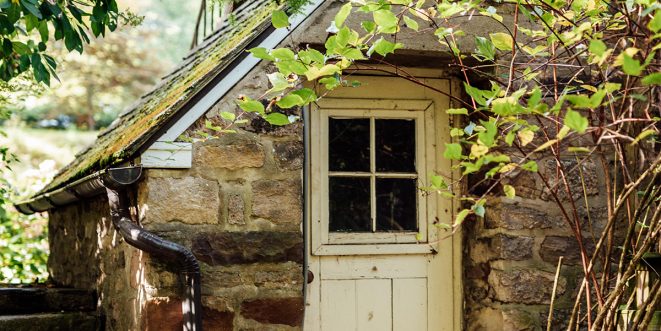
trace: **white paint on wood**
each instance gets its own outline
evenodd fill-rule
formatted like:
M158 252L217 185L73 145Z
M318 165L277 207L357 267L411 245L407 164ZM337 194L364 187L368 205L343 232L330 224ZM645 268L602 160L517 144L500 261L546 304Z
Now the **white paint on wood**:
M141 165L146 168L190 168L192 165L192 144L183 142L167 142L157 141L151 145L149 149L142 153L140 160Z
M377 331L392 330L392 288L390 279L371 279L367 280L355 280L356 296L356 330L364 331Z
M410 278L408 279L393 279L392 290L393 320L393 331L426 330L427 326L428 295L427 278Z
M356 330L355 325L356 317L355 280L330 280L322 283L321 290L321 330L328 331Z
M423 255L397 256L348 256L339 258L333 257L325 257L321 258L320 279L352 279L375 278L389 279L396 278L427 278L427 258Z

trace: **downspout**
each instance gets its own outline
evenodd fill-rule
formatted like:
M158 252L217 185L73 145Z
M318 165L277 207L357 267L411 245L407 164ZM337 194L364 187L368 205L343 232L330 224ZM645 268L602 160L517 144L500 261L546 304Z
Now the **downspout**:
M129 208L130 204L127 189L141 177L141 167L119 168L109 169L105 175L100 177L105 188L109 203L111 219L116 229L128 244L166 262L176 261L185 280L185 297L182 303L182 311L184 316L183 331L202 331L202 313L199 263L191 251L185 247L176 243L168 241L146 230L134 223L131 219Z
M303 177L302 181L303 185L303 212L302 218L303 246L304 253L303 256L303 297L304 307L307 307L308 288L308 284L312 281L314 277L309 269L309 258L308 254L310 249L309 244L309 223L308 219L309 211L309 190L310 160L309 156L310 142L310 115L311 107L308 106L304 108L302 112L303 122ZM307 314L308 310L304 308L304 316L302 326L303 330L305 327L305 314Z

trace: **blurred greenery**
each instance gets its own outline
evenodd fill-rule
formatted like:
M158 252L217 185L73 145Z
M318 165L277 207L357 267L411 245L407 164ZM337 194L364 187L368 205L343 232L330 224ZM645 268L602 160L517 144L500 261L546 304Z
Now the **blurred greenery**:
M98 130L108 126L120 112L134 102L188 53L199 2L171 0L118 0L119 13L133 13L143 22L137 26L121 20L116 30L102 38L92 38L82 53L72 52L63 42L51 37L47 43L48 52L56 59L58 80L51 79L49 87L35 80L32 70L25 71L8 81L0 81L0 283L22 283L46 280L48 274L46 268L48 253L47 214L22 215L13 208L12 204L36 192L50 180L57 170L72 160L77 152L93 141Z

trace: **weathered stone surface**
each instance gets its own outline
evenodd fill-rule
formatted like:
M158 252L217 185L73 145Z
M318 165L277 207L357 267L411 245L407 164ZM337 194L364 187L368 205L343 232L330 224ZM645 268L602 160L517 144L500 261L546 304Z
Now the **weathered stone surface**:
M574 159L562 160L562 165L566 173L565 177L568 185L571 191L571 199L576 200L582 199L584 195L591 196L598 195L600 191L600 187L598 179L598 175L601 170L592 160L583 161L579 163ZM545 167L547 170L545 174L548 178L550 187L555 190L555 192L561 201L568 201L569 199L563 179L557 175L556 168L556 160L548 160ZM553 200L552 191L545 187L541 198L545 200Z
M223 232L221 233L206 233L198 234L193 240L192 250L198 259L210 265L220 265L243 264L258 262L283 262L287 261L302 262L303 258L303 236L297 232Z
M557 264L559 257L563 255L563 264L573 265L577 265L581 263L581 256L579 246L576 239L574 237L552 236L547 236L542 243L539 252L541 258L545 261L553 264ZM592 257L594 249L594 244L591 240L587 239L583 241L588 257Z
M491 238L490 239L490 245L491 251L495 256L497 258L511 260L524 260L532 257L532 252L534 239L533 237L519 236L511 236L502 234L498 234Z
M295 170L302 169L303 163L303 143L299 141L289 141L285 142L274 142L274 158L279 169L286 170Z
M203 327L205 330L224 331L234 331L234 313L226 311L219 311L211 308L203 307Z
M490 274L488 279L494 293L494 299L502 302L511 303L534 304L548 304L550 301L554 280L554 274L536 269L527 269L503 270L493 269ZM564 294L567 281L564 277L560 277L557 290L556 295Z
M193 177L185 177L180 179L174 178L149 178L144 192L147 196L144 201L148 202L143 206L144 212L144 223L176 221L189 224L218 224L220 200L218 184L214 181Z
M565 223L558 217L549 215L540 208L533 208L527 205L514 202L508 202L503 200L492 203L486 208L485 223L485 227L490 229L501 228L511 230L534 229L547 229L557 227L562 227Z
M194 154L193 161L197 166L205 168L221 168L231 170L235 170L245 168L258 168L264 166L265 156L263 146L249 137L238 135L226 135L216 139L212 139L202 143L194 145Z
M143 314L142 323L142 330L149 331L182 330L183 326L182 303L179 299L165 298L155 298L146 302Z
M227 199L228 211L227 220L229 224L234 225L245 225L245 214L244 216L245 208L244 206L245 204L242 196L238 194L230 194Z
M302 322L304 308L302 298L296 297L292 298L278 298L260 299L243 302L241 306L241 314L243 317L267 324L282 324L292 326L299 326Z
M500 310L489 308L483 308L483 309L473 312L468 315L466 319L466 324L467 330L472 331L499 330L503 330L503 318L502 313Z
M276 223L300 223L302 219L302 207L301 184L300 180L260 180L252 183L253 199L252 204L252 215L266 219Z
M503 331L533 331L540 330L540 323L538 319L538 315L526 311L521 309L505 309L502 314L503 316Z

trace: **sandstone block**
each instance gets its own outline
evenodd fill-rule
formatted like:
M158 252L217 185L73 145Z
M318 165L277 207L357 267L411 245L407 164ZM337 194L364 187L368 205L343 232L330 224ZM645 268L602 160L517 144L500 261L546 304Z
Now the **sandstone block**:
M292 180L261 180L257 181L252 184L253 198L252 215L270 220L275 223L292 223L297 224L301 222L302 216L302 192L300 179Z
M273 147L274 151L274 158L279 169L286 170L295 170L302 169L303 163L303 143L299 141L289 141L285 142L275 142Z
M580 163L573 159L562 160L562 165L566 173L565 177L568 185L571 190L571 199L578 200L584 198L584 191L587 196L594 196L599 194L600 188L598 177L601 173L601 167L597 167L596 163L591 160L584 161ZM557 175L556 168L557 165L555 160L548 160L545 167L547 176L549 181L549 185L553 188L561 201L569 201L569 197L566 192L565 185L561 177ZM552 191L545 187L541 198L545 200L553 201ZM582 188L585 184L585 190Z
M167 298L154 298L148 301L145 306L142 318L142 330L149 331L181 330L183 327L182 303L179 299Z
M563 264L577 265L582 263L579 246L575 237L551 236L547 236L542 243L540 249L539 254L544 261L554 264L557 264L559 257L563 255ZM592 240L586 239L588 240L584 240L584 246L588 255L588 258L592 257L594 249L594 244Z
M244 264L259 262L284 262L288 261L303 262L303 236L297 232L223 232L221 233L203 233L196 235L193 239L192 250L198 259L210 265L221 265Z
M243 168L258 168L263 166L265 161L265 153L262 145L248 137L238 135L227 135L217 139L213 139L195 146L193 162L197 166L207 168L221 168L231 170L235 170Z
M259 299L243 302L241 305L241 315L246 318L251 319L266 324L282 324L292 326L300 326L302 321L304 308L302 298L295 297L289 298L277 298Z
M203 326L204 330L230 331L234 331L234 313L227 311L219 311L211 308L203 307ZM165 331L164 329L159 331Z
M228 211L227 220L229 224L234 225L245 225L244 206L244 201L241 195L237 194L229 194L227 203L228 207Z
M493 269L489 276L489 284L493 290L495 300L508 303L535 304L546 304L550 303L554 280L554 274L536 269L525 270L521 269L509 270L503 270ZM560 277L556 294L558 296L564 293L567 283L565 277Z
M146 202L143 208L145 216L143 223L178 221L189 224L218 224L220 200L217 182L195 177L185 177L180 179L172 178L149 178L146 185L147 195Z
M561 218L549 215L541 209L531 208L531 205L525 205L514 202L508 202L502 199L501 201L492 203L486 208L485 223L485 227L490 229L501 228L511 230L534 229L541 229L558 228L564 226L564 222Z
M519 236L511 236L502 234L498 234L490 239L490 244L491 252L495 253L495 258L511 260L524 260L532 257L533 241L533 237Z

